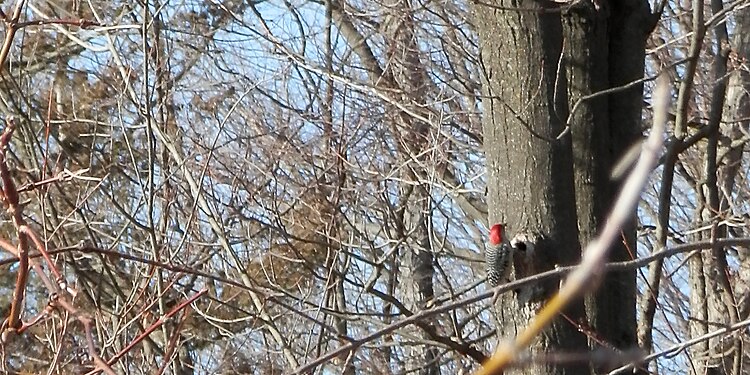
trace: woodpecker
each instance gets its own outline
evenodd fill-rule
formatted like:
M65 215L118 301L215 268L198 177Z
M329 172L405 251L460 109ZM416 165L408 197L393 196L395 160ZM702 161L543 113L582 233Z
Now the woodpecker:
M512 260L514 250L505 234L505 224L494 224L490 229L489 241L486 245L485 253L488 281L491 286L496 286L503 282L507 282L509 276Z

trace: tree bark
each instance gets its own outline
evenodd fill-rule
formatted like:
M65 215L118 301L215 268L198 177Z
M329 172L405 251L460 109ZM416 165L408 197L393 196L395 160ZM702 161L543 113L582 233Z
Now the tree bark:
M476 5L475 10L483 64L484 143L487 160L489 223L507 222L511 233L530 233L540 237L529 265L521 266L525 260L516 259L516 278L578 261L581 246L592 240L602 225L619 191L619 182L610 178L614 164L640 136L642 84L615 93L582 100L586 96L640 79L643 73L649 9L646 1L634 0L605 3L583 1L565 10L539 8L539 2L513 1L496 2L498 7ZM586 298L584 314L582 304L570 307L565 313L570 320L590 326L597 337L591 337L589 346L628 349L636 344L635 305L635 271L623 271L606 275L599 290ZM527 302L523 293L502 297L498 306L498 331L501 337L512 337L533 317L539 306L558 287L556 281L524 293L531 298ZM558 319L531 349L532 353L555 351L584 350L587 346L585 337L566 321ZM626 260L635 255L635 223L622 230L625 243L619 243L611 249L610 260ZM588 364L535 365L534 373L589 372Z
M550 269L555 266L574 263L580 258L575 201L571 138L554 139L563 131L568 112L566 72L558 69L562 48L562 27L559 14L509 10L477 5L475 10L483 67L484 144L487 164L489 223L506 222L510 234L526 232L538 238L533 257L525 269L516 268L517 277ZM497 332L501 338L513 337L524 328L544 301L556 291L558 282L553 280L517 294L502 296L496 306L498 318ZM562 318L558 318L530 348L532 356L552 350L573 351L586 349L585 337ZM540 374L584 373L587 364L557 364L536 362L522 371ZM534 1L505 1L496 3L509 8L538 8ZM577 304L565 311L569 318L577 320L583 316L582 304Z
M611 175L617 162L639 139L641 132L641 106L643 95L643 84L637 84L619 92L582 101L570 121L573 146L576 195L580 240L582 244L589 243L604 223L621 187L621 179L613 179ZM605 13L593 3L582 2L563 13L564 26L569 46L566 50L566 66L570 82L569 86L571 108L581 98L610 88L627 85L643 77L647 29L648 5L641 0L610 2L611 10ZM598 290L586 298L587 321L598 337L589 341L592 348L603 347L627 349L637 345L635 308L636 292L635 269L608 273ZM636 255L635 234L635 219L622 231L623 241L619 241L610 249L609 261L629 261Z
M704 203L697 218L701 226L711 224L711 229L702 235L709 240L729 236L728 227L719 222L725 218L733 216L733 206L729 198L735 193L735 182L742 162L741 155L745 145L742 135L747 133L750 108L747 104L749 83L747 71L741 68L729 74L729 78L725 80L730 49L726 26L717 26L714 30L716 44L719 48L713 61L713 74L716 79L712 94L708 128L709 132L708 140L705 144L704 177L705 183L697 187ZM690 335L695 337L704 331L711 330L713 325L731 325L747 317L747 272L741 272L750 268L746 254L738 251L738 277L731 277L727 249L717 247L701 254L702 269L691 269L691 279L703 280L703 290L692 290L690 304L701 306L706 323L692 324L695 329ZM695 372L711 374L741 374L742 368L748 366L742 338L738 336L733 338L719 337L710 340L702 347L704 356L694 351ZM735 26L735 34L731 44L732 50L742 58L747 58L750 47L750 17L745 11L737 14ZM715 15L722 10L721 2L712 2L712 11ZM699 314L695 319L701 322Z

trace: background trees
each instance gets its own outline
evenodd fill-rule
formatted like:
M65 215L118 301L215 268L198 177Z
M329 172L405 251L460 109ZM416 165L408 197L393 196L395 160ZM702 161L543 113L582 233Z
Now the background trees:
M49 1L4 6L9 21L16 6L20 10L3 75L0 91L4 112L15 116L18 127L7 150L10 170L21 194L24 218L47 248L73 292L74 311L47 307L50 296L37 273L29 274L22 321L46 315L24 333L6 340L3 370L85 372L97 367L88 347L119 372L226 373L283 373L320 360L317 368L346 373L453 373L475 369L492 351L499 336L513 335L516 328L497 324L490 300L466 301L484 291L482 252L487 220L507 220L513 230L545 234L537 270L574 262L608 211L618 184L609 178L612 167L650 121L651 76L670 73L676 89L667 151L639 211L638 247L632 229L625 228L625 244L612 249L613 260L627 260L679 244L745 234L746 45L744 1L706 5L663 2L654 6L659 22L643 2L557 4L538 14L539 3L481 4L454 2L288 2L156 3ZM714 247L703 252L680 253L642 269L631 268L610 276L599 292L565 314L580 326L563 319L555 323L559 346L546 353L584 354L594 347L632 349L637 344L656 351L747 318L747 254L744 248ZM727 332L676 357L649 364L663 373L687 367L741 373L743 335ZM18 227L4 220L3 306L10 306L19 271L11 250L18 242ZM564 369L539 352L534 363L551 371ZM506 314L501 321L523 324L533 310L524 315ZM143 333L169 313L177 313L148 336ZM92 318L90 338L75 317ZM533 302L538 304L558 281L551 280ZM626 89L580 101L603 90L625 85ZM634 272L643 297L634 298ZM499 300L516 304L516 294L509 293ZM571 366L590 366L586 356ZM553 139L570 124L569 135ZM635 302L641 310L635 330Z

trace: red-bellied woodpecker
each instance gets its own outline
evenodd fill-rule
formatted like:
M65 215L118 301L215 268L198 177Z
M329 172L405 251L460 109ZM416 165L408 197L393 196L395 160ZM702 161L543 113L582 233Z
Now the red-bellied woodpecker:
M485 253L488 283L492 286L496 286L503 282L507 282L509 277L513 254L513 248L506 236L504 224L494 224L490 229L489 241L486 245Z

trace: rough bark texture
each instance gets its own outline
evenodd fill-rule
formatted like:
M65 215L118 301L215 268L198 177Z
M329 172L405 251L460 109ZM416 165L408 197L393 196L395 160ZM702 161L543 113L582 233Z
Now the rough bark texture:
M523 272L533 273L549 269L558 264L576 263L580 255L573 184L573 169L570 138L551 142L563 129L567 111L566 77L564 71L557 72L562 45L562 28L559 15L499 10L491 7L476 6L476 24L480 37L480 49L483 53L484 142L487 159L489 222L506 222L511 233L532 232L541 234L542 238L537 244L531 266ZM503 295L497 306L499 338L513 337L523 328L541 305L556 290L557 282L552 281L525 293L529 301L520 300L514 295ZM532 353L547 352L551 350L581 350L586 347L585 337L559 317L532 346ZM583 373L585 364L558 365L538 363L522 370L531 373ZM502 2L504 7L519 8L536 7L534 2ZM578 320L583 313L580 303L566 312L571 319Z
M589 243L601 227L620 189L620 180L612 180L610 175L619 158L637 141L641 133L641 109L643 86L639 84L620 92L584 101L574 115L571 122L576 182L576 197L581 244ZM622 86L643 77L648 6L644 1L613 1L603 5L611 8L607 11L599 10L591 3L584 2L563 14L570 45L566 50L571 106L578 98L613 87ZM626 350L637 345L635 310L636 293L635 270L610 273L606 276L597 292L586 298L587 316L591 327L604 342L591 341L592 348L602 345ZM623 241L618 241L610 251L610 261L628 260L635 256L635 221L628 227L623 229Z
M725 118L722 124L722 133L728 135L728 140L739 140L750 131L750 72L746 69L737 69L730 75L727 91L726 107L724 112ZM720 209L723 211L731 207L731 203L728 198L735 192L737 178L747 178L746 171L744 177L740 172L742 168L742 153L747 147L746 143L729 142L725 140L720 146L719 155L723 156L721 160L721 167L718 181L720 185L722 199ZM739 311L740 319L746 319L750 313L750 254L746 251L738 251L737 255L740 265L735 293ZM750 58L750 12L743 12L736 19L736 31L730 47L742 58L746 59ZM749 235L745 232L732 233L737 237ZM745 362L749 357L746 352Z
M640 79L643 74L648 11L647 2L634 0L605 3L580 2L561 13L506 10L485 6L475 8L484 72L484 142L487 159L489 222L508 222L510 233L529 232L541 234L543 239L537 246L531 267L520 269L516 260L516 277L548 269L557 264L571 264L579 259L581 245L589 242L601 227L619 190L619 181L610 180L611 168L640 135L642 85L636 85L624 91L587 100L578 105L570 120L570 135L555 141L565 127L569 111L581 97ZM585 315L580 305L573 307L565 314L574 321L585 322L598 336L589 345L629 349L636 345L635 304L636 291L634 270L607 274L598 291L586 298ZM541 301L556 289L557 283L550 283L532 291L529 303L514 295L501 297L498 308L499 337L514 336L535 313ZM581 350L586 346L585 338L568 322L557 321L533 347L531 352ZM635 248L635 231L633 224L622 231L627 244L619 243L610 251L612 261L630 259ZM583 367L550 365L532 368L531 373L583 373ZM506 9L539 7L535 2L508 1L495 3Z

